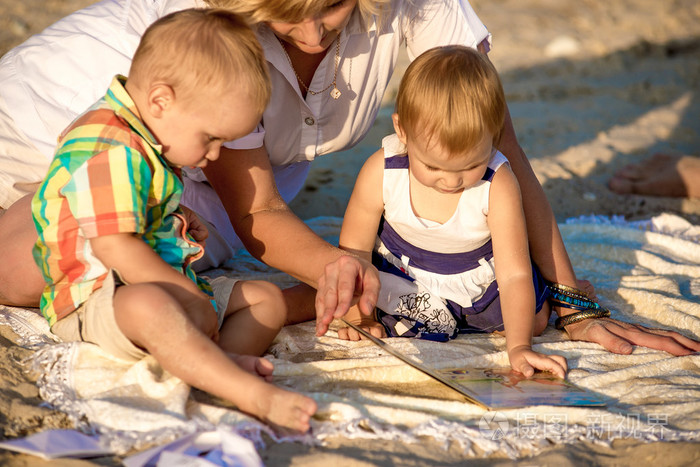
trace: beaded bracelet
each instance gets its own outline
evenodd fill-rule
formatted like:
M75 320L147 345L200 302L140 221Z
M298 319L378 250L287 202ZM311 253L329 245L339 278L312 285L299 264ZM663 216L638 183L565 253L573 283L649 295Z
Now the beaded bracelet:
M555 324L555 329L562 330L567 326L587 319L597 319L611 316L608 309L602 307L598 309L590 309L576 312L556 319Z
M547 284L550 291L550 298L560 306L580 311L558 318L555 322L555 328L560 330L565 328L565 326L579 322L588 319L597 319L610 316L610 311L592 300L581 290L561 284L548 282Z

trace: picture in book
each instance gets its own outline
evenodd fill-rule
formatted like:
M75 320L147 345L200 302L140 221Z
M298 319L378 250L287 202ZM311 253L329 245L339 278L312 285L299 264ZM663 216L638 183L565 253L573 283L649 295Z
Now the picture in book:
M343 320L346 324L389 353L411 366L461 394L468 401L488 410L526 407L537 405L586 407L606 406L604 398L596 393L579 387L568 381L546 372L536 372L532 377L528 378L510 368L456 368L438 369L432 368L401 352L384 341L370 334L353 324Z

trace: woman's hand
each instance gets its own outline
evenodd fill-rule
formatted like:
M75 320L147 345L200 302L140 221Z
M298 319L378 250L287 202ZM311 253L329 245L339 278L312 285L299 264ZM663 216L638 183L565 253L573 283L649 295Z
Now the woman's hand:
M700 351L700 342L686 337L677 332L650 328L641 325L624 322L610 318L599 318L586 320L566 326L565 329L571 339L596 343L600 345L609 351L618 354L631 354L634 345L665 351L676 356L688 355ZM588 280L578 280L578 288L593 300L597 301L593 285Z
M378 298L380 287L379 275L376 269L367 261L354 256L344 255L326 265L324 274L319 278L315 303L316 311L316 336L322 336L327 332L328 326L334 318L339 318L345 315L353 304L357 303L358 307L363 315L371 316Z
M599 344L609 351L618 354L628 354L632 353L634 345L665 351L676 356L688 355L700 351L700 342L686 337L677 332L650 328L641 325L628 323L609 318L586 320L566 326L566 331L571 339L591 342Z

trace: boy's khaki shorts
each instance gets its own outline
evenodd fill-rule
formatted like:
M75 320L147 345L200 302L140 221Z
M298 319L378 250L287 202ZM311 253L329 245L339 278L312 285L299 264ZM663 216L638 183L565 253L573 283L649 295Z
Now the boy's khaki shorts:
M65 342L80 341L94 343L110 354L119 358L130 361L137 361L148 355L146 351L133 344L122 332L116 322L113 305L114 291L120 286L126 285L121 279L116 271L111 271L105 280L102 287L96 291L76 310L53 325L51 331ZM237 280L226 276L221 276L210 280L216 304L218 322L221 327L232 290ZM167 332L167 323L163 323L165 332Z

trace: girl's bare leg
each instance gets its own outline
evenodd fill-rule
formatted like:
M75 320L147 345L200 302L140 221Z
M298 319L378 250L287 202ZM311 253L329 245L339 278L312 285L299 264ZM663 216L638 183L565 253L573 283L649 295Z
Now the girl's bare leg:
M544 331L548 324L549 319L552 310L550 304L547 302L545 302L542 307L539 313L536 314L533 329L533 336L539 336Z

